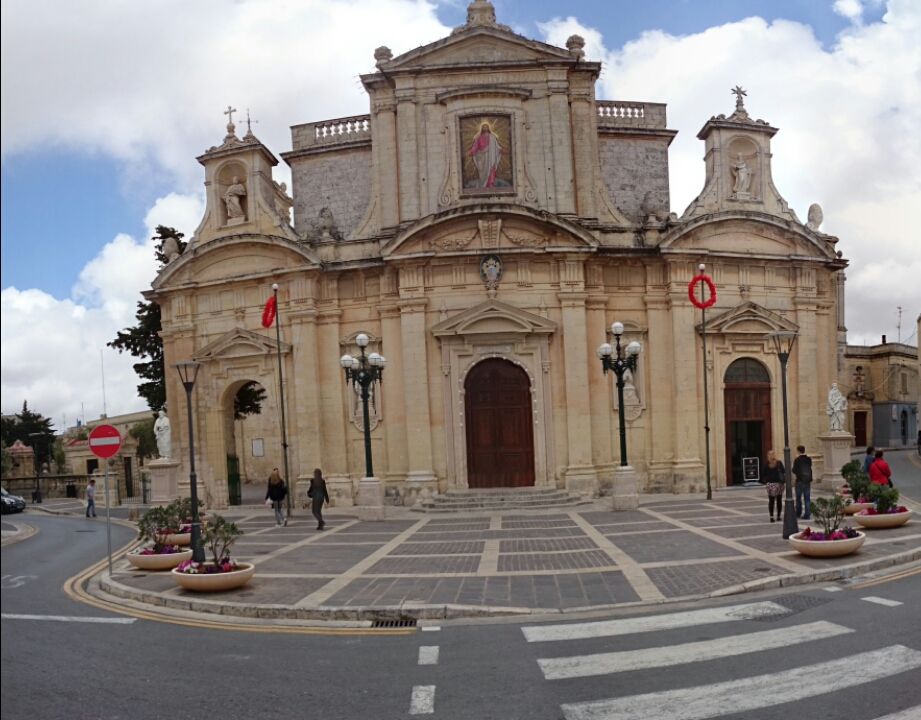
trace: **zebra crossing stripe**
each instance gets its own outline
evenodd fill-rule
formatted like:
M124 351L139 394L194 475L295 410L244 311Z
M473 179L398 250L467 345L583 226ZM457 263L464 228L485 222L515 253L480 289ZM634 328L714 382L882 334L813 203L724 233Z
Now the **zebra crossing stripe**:
M882 605L888 607L895 607L899 606L903 604L902 602L875 596L867 596L861 598L861 600Z
M877 718L875 720L918 720L921 716L921 705L919 705Z
M812 665L730 681L681 689L594 701L561 705L566 720L633 720L646 717L658 720L701 720L729 714L737 714L852 688L857 683L868 683L921 667L921 652L901 644Z
M825 621L819 621L787 628L777 629L690 643L631 651L624 651L545 659L537 659L546 679L551 680L596 676L620 672L663 667L736 656L828 638L854 632L848 628Z
M434 704L436 685L426 685L424 686L414 686L412 689L411 702L409 714L413 715L418 714L430 714L434 713Z
M789 614L790 610L781 605L771 602L759 602L643 617L636 617L594 622L522 627L527 642L544 642L614 636L689 627L699 625L729 622Z

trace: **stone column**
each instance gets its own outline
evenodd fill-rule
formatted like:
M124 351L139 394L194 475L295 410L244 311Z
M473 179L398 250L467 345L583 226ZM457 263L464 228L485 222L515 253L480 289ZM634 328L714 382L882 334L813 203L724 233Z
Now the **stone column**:
M679 493L690 492L699 492L704 489L702 456L703 436L703 398L697 387L702 383L700 342L696 327L699 320L686 294L676 294L671 299L672 334L675 354L671 361L673 381L671 385L674 396L674 442L675 458L673 463L675 484L674 491Z
M405 222L419 217L419 198L420 188L418 178L417 149L418 136L417 129L415 95L412 78L397 78L396 100L397 104L396 130L399 179L400 222Z
M592 446L592 462L599 474L599 482L607 484L613 481L613 470L615 463L612 442L612 425L614 418L612 412L610 378L605 374L592 346L596 347L606 341L606 297L596 296L587 299L587 344L591 351L586 357L591 414Z
M383 396L383 415L382 420L387 451L387 459L385 481L397 481L402 484L408 473L406 413L404 387L405 362L402 349L401 322L401 313L398 304L389 304L378 307L381 318L382 353L388 360L381 389Z
M373 127L372 131L374 139L373 148L375 155L379 194L381 204L380 213L381 227L395 227L399 222L399 187L397 142L396 131L396 105L394 99L378 99L374 106Z
M430 379L427 360L427 339L425 313L428 300L420 297L402 299L399 304L402 345L402 368L394 368L403 374L404 394L409 472L406 480L407 494L412 497L428 494L437 488L437 483L433 468L431 434L432 430L429 402L429 387Z
M598 155L593 153L596 149L593 139L597 139L597 130L594 114L594 107L591 102L592 87L570 90L570 96L574 155L575 179L577 194L577 211L580 217L595 218L598 214L596 201L594 168L598 163Z
M320 310L317 316L317 342L316 350L319 384L320 423L320 445L323 449L321 468L326 479L330 495L345 498L352 498L352 484L348 466L346 439L347 431L343 393L344 374L339 364L340 352L340 327L341 309Z
M558 214L572 215L576 213L573 170L573 145L569 109L567 70L564 68L548 69L548 107L551 129L550 135L553 171L547 174L548 185L556 195L551 206Z
M656 378L668 378L672 372L674 358L668 298L657 289L647 285L645 300L647 312L648 336L648 346L642 348L651 381L647 401L649 412L649 425L652 430L649 437L648 490L653 491L673 491L674 429L675 393L666 391L656 383ZM652 272L661 268L647 268L647 273Z
M293 397L289 399L288 407L292 409L291 415L295 421L291 424L298 429L298 441L296 445L296 456L291 457L293 474L298 473L287 480L294 493L291 506L301 508L310 503L306 495L313 467L323 467L323 447L320 441L321 428L319 364L321 359L318 355L317 334L317 311L312 308L294 311L289 314L292 328L292 349L293 355L291 375L293 382L288 385L293 388ZM351 496L335 499L333 504L351 504Z
M790 408L791 445L794 450L801 443L807 447L807 453L813 454L819 449L812 446L820 431L819 409L822 403L820 399L820 388L825 386L816 375L818 369L812 359L816 359L825 354L818 351L823 338L816 335L824 330L817 326L815 300L797 299L795 303L797 323L800 328L791 362L795 359L795 384L794 374L790 372L789 385L796 385L795 396L797 401L795 405L791 402L793 395L787 400Z
M560 292L559 297L561 305L563 350L565 379L568 463L565 473L566 486L570 491L591 496L597 494L597 474L592 463L592 442L591 409L588 372L589 359L595 357L594 350L589 350L586 328L586 294L582 292Z

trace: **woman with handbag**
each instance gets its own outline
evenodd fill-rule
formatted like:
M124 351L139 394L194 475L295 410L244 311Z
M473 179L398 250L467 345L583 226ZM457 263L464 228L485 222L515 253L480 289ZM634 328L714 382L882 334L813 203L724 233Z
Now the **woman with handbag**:
M275 514L276 526L287 526L287 519L284 514L283 503L287 495L288 490L285 481L281 477L278 468L274 468L269 477L266 495L266 503L270 502Z
M783 463L778 460L774 451L769 451L767 455L767 461L763 468L761 482L766 485L769 502L769 514L771 522L775 522L775 517L774 508L776 504L776 520L780 521L781 517L782 503L782 496L784 488L785 469Z
M310 486L307 493L312 502L312 513L318 522L317 530L323 530L325 526L325 522L322 515L322 510L324 502L329 503L329 497L325 481L319 468L315 468Z
M869 469L869 475L871 483L893 487L891 477L892 473L889 464L883 459L884 453L881 449L875 452L875 458Z

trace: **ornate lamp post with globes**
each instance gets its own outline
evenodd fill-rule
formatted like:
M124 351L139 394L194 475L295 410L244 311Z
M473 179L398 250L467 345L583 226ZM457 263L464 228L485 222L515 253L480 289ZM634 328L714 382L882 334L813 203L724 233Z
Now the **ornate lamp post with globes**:
M787 384L787 369L788 361L797 337L797 333L793 331L775 331L764 336L772 341L781 364L782 394L784 437L785 498L783 514L783 538L786 539L798 532L798 526L792 490L792 466L789 434Z
M197 479L195 464L192 403L192 393L201 365L192 359L178 363L174 366L179 374L187 396L187 414L189 441L190 478L190 488L192 519L192 525L190 542L193 553L193 560L200 563L205 561L204 549L201 542L201 527L198 504Z
M372 384L382 382L383 372L387 362L385 357L375 352L366 355L365 350L371 341L366 333L359 333L355 339L361 354L357 358L345 353L340 359L340 365L344 370L347 383L351 383L359 391L362 404L365 459L365 477L360 481L358 494L359 506L380 507L379 517L383 518L383 495L379 480L374 475L371 442L369 403Z
M597 354L602 364L603 372L611 371L615 374L618 399L618 407L620 450L620 467L615 472L614 509L628 509L635 508L637 504L636 476L628 462L626 436L626 426L624 402L624 376L627 370L636 371L638 356L643 348L638 341L632 341L624 349L621 342L624 330L623 323L615 322L610 326L615 342L613 346L606 341L597 348Z

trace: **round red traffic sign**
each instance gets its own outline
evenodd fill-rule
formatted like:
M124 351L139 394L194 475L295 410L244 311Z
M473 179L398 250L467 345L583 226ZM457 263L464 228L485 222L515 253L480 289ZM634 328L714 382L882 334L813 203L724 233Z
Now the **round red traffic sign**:
M121 437L118 431L114 426L108 425L99 425L92 430L89 435L88 440L89 447L92 453L98 457L105 459L114 456L119 450L121 446Z
M717 292L716 287L711 278L702 273L693 278L688 285L688 295L691 302L697 307L701 309L705 309L715 305L717 298ZM698 298L695 291L696 287L699 283L703 283L709 291L710 297L705 299L702 292L702 297Z

